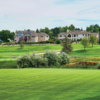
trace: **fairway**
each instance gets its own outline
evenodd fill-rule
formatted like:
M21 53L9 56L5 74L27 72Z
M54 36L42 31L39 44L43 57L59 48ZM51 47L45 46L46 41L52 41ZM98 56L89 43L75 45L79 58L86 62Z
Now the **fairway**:
M0 70L0 100L100 100L100 71L98 70L84 70L58 69L14 69L8 69L6 70Z
M48 44L49 45L25 45L23 49L20 48L20 46L0 46L0 61L14 60L19 56L21 56L27 54L38 53L42 53L48 51L46 50L60 52L62 48L63 47L59 44L60 45L56 44L52 45ZM84 52L83 48L84 49L82 45L80 44L73 44L72 46L73 48L73 52L69 54L69 55L73 57L74 56L80 57L85 56L100 56L100 45L96 45L92 48L91 46L88 47L85 52Z

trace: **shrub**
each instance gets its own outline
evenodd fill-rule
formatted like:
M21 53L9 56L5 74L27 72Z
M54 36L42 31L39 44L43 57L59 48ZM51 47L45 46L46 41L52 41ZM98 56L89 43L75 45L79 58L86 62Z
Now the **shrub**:
M48 63L47 59L41 56L40 56L33 54L30 56L31 64L31 66L34 67L47 66L48 64Z
M56 39L55 43L58 44L62 43L61 42L61 40L60 39Z
M62 65L70 63L69 62L69 58L67 54L63 52L59 55L57 54L56 53L56 52L47 51L44 55L37 55L33 54L31 55L26 55L21 57L17 60L17 64L19 68L23 68L34 67L34 68L45 67L50 66L50 67L54 66L57 67L61 67L58 65Z
M48 66L52 66L52 65L56 66L60 64L59 61L60 58L59 57L56 53L56 52L47 51L44 55L44 59L45 57L48 61Z
M59 56L60 56L60 64L63 65L65 64L69 64L69 60L70 62L69 57L66 53L62 52Z
M23 47L24 49L24 44L21 40L20 45L21 50Z
M25 55L21 57L17 60L17 64L19 68L24 68L31 67L30 64L31 66L30 57L27 55Z
M99 62L96 66L97 69L100 69L100 64Z

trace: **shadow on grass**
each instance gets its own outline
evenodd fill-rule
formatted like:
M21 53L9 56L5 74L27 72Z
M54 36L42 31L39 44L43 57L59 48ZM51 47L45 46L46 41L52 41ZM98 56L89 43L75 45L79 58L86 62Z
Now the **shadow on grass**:
M87 51L89 50L78 50L73 52L77 53L81 53L79 54L85 53L89 52Z
M81 99L78 100L100 100L100 96L94 96L96 97L92 97Z

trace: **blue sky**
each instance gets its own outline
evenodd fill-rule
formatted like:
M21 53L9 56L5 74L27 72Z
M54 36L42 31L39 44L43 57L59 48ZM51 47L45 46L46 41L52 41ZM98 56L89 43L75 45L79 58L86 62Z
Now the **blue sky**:
M40 29L41 28L48 27L50 28L58 26L63 26L73 24L77 27L79 27L85 29L87 25L88 26L92 24L99 24L100 26L100 0L0 0L0 30L5 29L7 29L13 31L19 30L30 29L34 30L38 28Z

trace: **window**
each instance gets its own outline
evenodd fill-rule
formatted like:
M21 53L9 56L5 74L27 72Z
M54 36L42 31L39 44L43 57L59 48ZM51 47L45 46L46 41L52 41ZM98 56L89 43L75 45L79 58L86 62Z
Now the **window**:
M76 37L76 35L73 36Z
M70 33L68 36L69 37L71 37Z
M62 37L62 35L59 36Z

